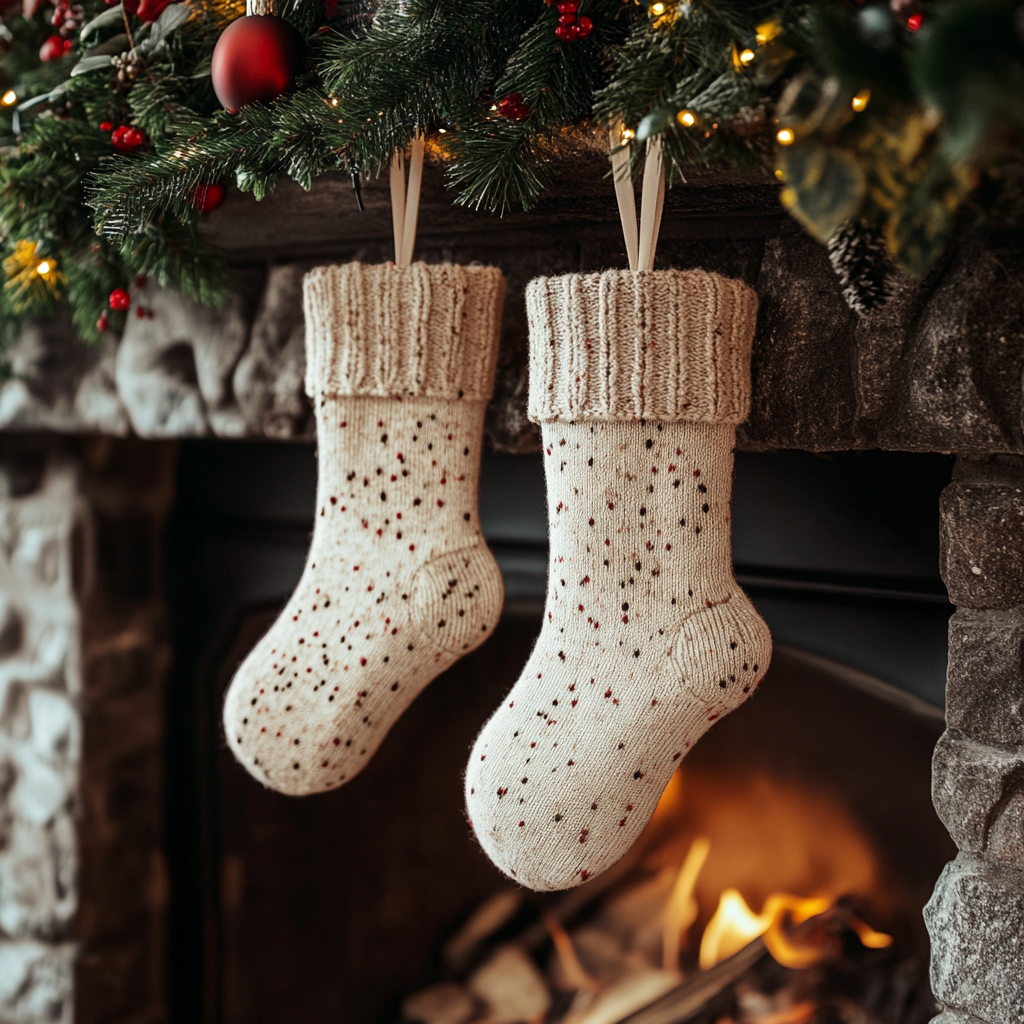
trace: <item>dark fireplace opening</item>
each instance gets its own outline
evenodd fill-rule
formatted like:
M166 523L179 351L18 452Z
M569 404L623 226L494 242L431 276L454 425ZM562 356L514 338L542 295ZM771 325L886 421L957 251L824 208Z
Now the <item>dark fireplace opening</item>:
M492 640L433 682L402 718L360 778L335 793L296 801L262 789L234 763L220 736L219 706L235 666L272 621L302 571L315 505L315 455L312 446L195 441L181 444L177 498L168 529L168 587L176 658L167 689L167 851L171 882L169 983L172 1019L207 1024L287 1024L314 1019L390 1024L410 1015L410 996L440 982L464 988L470 975L505 945L525 941L539 971L558 971L550 915L570 939L607 901L678 868L702 825L688 817L703 807L734 806L732 844L744 845L745 806L779 799L778 829L791 833L799 819L808 863L845 865L843 821L871 854L871 867L853 875L856 913L874 928L892 935L904 986L898 1008L857 1024L919 1024L935 1011L927 987L927 941L920 914L943 864L956 852L930 803L930 754L939 735L949 604L938 576L938 495L952 473L949 457L874 452L824 457L794 452L738 455L734 503L734 552L739 578L769 622L777 643L776 660L758 698L717 725L685 761L673 842L649 837L612 885L541 897L515 889L492 867L474 841L462 808L461 775L474 734L516 678L539 628L546 568L546 519L541 462L529 456L487 455L481 485L481 518L506 580L506 612ZM809 896L821 879L786 874L773 845L749 820L746 859L723 853L725 839L715 833L696 894L700 911L680 960L687 970L722 889L738 887L755 913L773 890ZM475 943L457 964L444 949L481 907L507 891L517 892L515 912ZM759 849L767 859L758 882L745 868L728 881L724 864L756 862ZM762 1022L804 1024L812 1018L773 1018L767 1010ZM835 807L817 825L808 807ZM715 1020L736 1010L712 1001ZM569 1011L555 1000L550 1020Z

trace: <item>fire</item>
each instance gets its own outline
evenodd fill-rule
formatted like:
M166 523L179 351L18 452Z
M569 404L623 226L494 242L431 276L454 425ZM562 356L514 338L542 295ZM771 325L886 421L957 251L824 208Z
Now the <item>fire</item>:
M783 928L788 918L795 925L822 913L831 906L831 901L823 897L806 899L783 893L774 894L768 898L761 914L754 914L738 890L728 889L722 893L717 911L705 929L700 948L699 961L701 969L706 969L727 958L758 937L762 937L769 951L777 961L787 967L800 968L808 967L826 957L828 952L820 946L803 946L795 944L785 933Z
M777 893L769 896L760 915L754 913L737 889L727 889L722 893L717 910L704 931L699 954L699 965L704 970L728 958L758 937L777 962L789 968L806 969L836 954L834 937L813 935L797 938L794 932L797 926L826 912L834 906L833 901L825 897L805 898L786 893ZM867 948L885 948L893 942L892 936L876 931L850 914L845 920Z

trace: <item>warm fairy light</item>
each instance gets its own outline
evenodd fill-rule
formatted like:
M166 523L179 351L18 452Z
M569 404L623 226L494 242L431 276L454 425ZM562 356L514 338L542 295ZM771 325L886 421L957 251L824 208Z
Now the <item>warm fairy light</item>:
M795 139L795 134L791 129L785 128L780 130L779 130L776 137L778 142L783 145L790 145Z
M4 106L11 106L17 103L18 98L16 93L12 89L5 92L0 100Z
M659 2L652 3L650 7L650 12L657 16L664 14L665 10L665 4L659 0Z
M498 108L497 104L492 104L490 108L491 113L492 112L497 112L499 108Z
M691 127L696 123L696 117L690 110L682 110L677 115L677 120L682 126Z
M49 261L43 260L36 266L36 273L41 276L45 276L51 272L51 265Z
M871 91L868 89L863 89L853 96L851 103L852 109L856 112L861 112L866 109L871 96Z
M330 103L332 107L338 107L340 100L336 97L331 97Z
M782 31L781 27L777 21L770 21L757 26L755 36L758 45L764 45L780 35Z
M440 134L446 134L447 130L443 128L439 128L438 130Z
M784 181L785 177L784 173L781 169L777 169L773 172L778 181Z
M740 52L739 59L742 64L747 65L753 61L755 57L754 51L748 48Z
M627 142L635 137L635 133L632 129L624 128L621 133L621 137L623 142Z

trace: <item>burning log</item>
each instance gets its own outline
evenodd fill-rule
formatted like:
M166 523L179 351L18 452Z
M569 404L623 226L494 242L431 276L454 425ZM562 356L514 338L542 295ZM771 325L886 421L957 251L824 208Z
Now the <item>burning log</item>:
M519 946L509 945L503 947L471 976L468 983L469 990L486 1004L488 1010L483 1019L486 1024L538 1024L545 1019L551 1006L551 997L544 979L529 956Z

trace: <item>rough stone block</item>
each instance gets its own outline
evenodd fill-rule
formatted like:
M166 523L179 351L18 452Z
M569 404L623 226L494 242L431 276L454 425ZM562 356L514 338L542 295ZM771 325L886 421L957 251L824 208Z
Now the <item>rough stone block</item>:
M1024 603L1024 482L971 482L955 475L953 482L944 489L940 501L940 570L953 604L974 608L1007 608Z
M304 391L305 357L305 334L302 296L303 276L314 263L289 264L271 269L250 335L249 346L234 371L233 390L249 431L280 439L289 439L312 433L312 411Z
M1024 782L1012 792L1005 802L990 830L987 849L988 854L1024 871Z
M947 1008L937 1016L931 1019L930 1024L987 1024L972 1014L957 1010Z
M211 432L224 436L239 436L245 433L245 423L233 400L232 374L246 343L248 331L241 295L235 295L225 310L213 310L151 285L138 292L117 353L115 373L118 391L128 411L134 430L142 437L200 436ZM139 309L153 313L153 317L133 315Z
M6 936L30 938L52 938L65 932L78 906L76 881L77 857L75 826L70 813L61 813L43 825L15 818L7 830L7 845L0 857L0 927Z
M990 830L1003 802L1024 780L1024 756L1019 752L995 747L948 729L937 743L933 757L932 774L932 798L937 813L959 849L980 853L986 849Z
M1002 245L994 238L983 239L976 231L962 230L945 258L922 283L919 309L908 328L905 354L894 369L895 382L891 402L879 424L878 445L895 450L974 452L1018 452L1022 450L1022 391L1020 383L1024 369L1024 347L1015 342L1024 332L1024 265L1019 247Z
M946 697L946 720L950 727L975 738L1008 745L1024 744L1024 607L996 610L958 609L949 621L949 646Z
M805 235L767 240L758 288L760 304L753 359L753 398L750 416L739 432L739 444L746 449L792 447L817 451L859 447L855 433L856 400L853 357L857 317L842 300L841 289L822 246Z
M931 982L934 995L949 1008L974 1015L993 1024L1008 1024L1024 1020L1024 986L1021 981L1024 958L1024 872L963 852L945 868L923 913L932 944Z
M21 942L0 942L0 1019L6 1024L71 1024L74 1014L72 994L75 947L69 943L53 945L27 941Z

